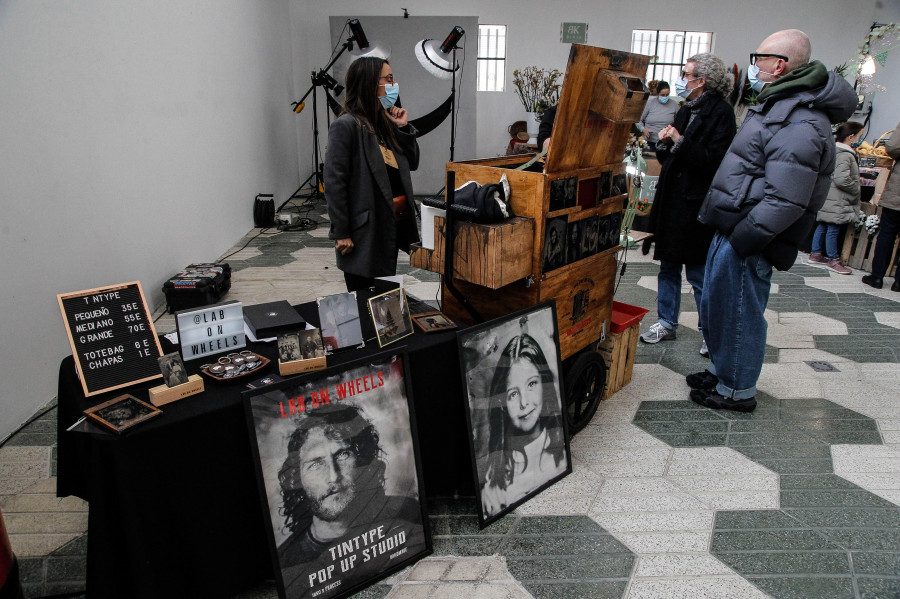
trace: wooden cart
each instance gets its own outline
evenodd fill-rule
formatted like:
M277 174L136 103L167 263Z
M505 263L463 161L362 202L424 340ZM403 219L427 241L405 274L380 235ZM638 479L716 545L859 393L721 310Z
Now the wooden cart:
M468 323L495 318L552 299L556 301L570 431L577 432L589 422L597 408L606 378L606 364L594 348L609 332L619 244L619 231L627 192L625 167L622 161L632 124L638 121L650 93L642 82L650 57L577 44L572 46L552 135L552 146L542 173L517 169L533 158L533 154L447 163L447 217L434 219L435 250L413 246L411 266L443 273L452 268L452 277L444 277L442 288L443 310L451 316ZM457 219L452 190L471 180L483 185L499 182L505 174L511 190L510 201L515 217L497 224L481 225Z

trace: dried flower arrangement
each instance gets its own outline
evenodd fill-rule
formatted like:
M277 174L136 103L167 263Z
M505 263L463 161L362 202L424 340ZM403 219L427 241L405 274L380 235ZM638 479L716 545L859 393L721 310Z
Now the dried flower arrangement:
M547 70L532 66L513 70L513 82L517 94L527 112L533 112L540 116L549 107L558 103L561 84L556 82L563 76L558 69Z

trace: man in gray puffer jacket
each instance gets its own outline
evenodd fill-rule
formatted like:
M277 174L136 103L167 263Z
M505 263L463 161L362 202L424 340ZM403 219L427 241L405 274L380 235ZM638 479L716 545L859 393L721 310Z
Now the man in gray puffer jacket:
M751 108L720 166L697 218L717 231L707 257L700 321L712 364L707 371L687 376L692 400L707 407L751 412L756 406L756 385L764 359L767 325L764 315L770 292L772 269L788 270L796 259L798 247L815 224L815 218L828 193L835 160L835 147L830 125L850 118L858 99L848 82L831 72L819 61L809 61L811 49L808 37L800 30L783 30L768 36L752 55L747 77L761 104Z

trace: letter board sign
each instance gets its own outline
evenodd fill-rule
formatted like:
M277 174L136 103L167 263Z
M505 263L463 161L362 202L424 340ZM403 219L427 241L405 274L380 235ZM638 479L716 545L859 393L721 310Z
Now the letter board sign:
M154 379L162 376L157 359L162 352L140 282L134 282L57 295L58 301L85 396L90 396Z

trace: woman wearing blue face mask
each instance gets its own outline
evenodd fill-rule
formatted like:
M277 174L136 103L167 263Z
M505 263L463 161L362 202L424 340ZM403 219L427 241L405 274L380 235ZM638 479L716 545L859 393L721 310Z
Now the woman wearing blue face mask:
M857 153L854 148L860 137L863 125L857 122L845 122L835 131L836 147L835 167L831 185L823 207L817 214L817 225L812 242L812 251L808 259L808 264L825 266L836 273L850 275L852 271L841 264L838 246L838 239L842 225L856 221L861 192Z
M409 244L419 239L412 207L413 193L410 172L418 167L419 153L415 128L408 123L407 111L397 106L399 86L387 61L381 58L363 57L351 63L346 76L346 95L342 114L330 127L324 166L324 182L327 207L331 224L329 238L335 241L337 267L343 271L348 291L370 288L376 277L396 275L397 250L409 251Z
M657 155L661 168L647 231L654 233L654 259L661 263L658 278L658 321L639 337L642 341L651 344L675 338L680 310L682 271L693 288L695 301L699 309L703 288L706 256L714 231L697 221L697 215L714 176L736 132L734 113L726 99L733 89L734 78L720 58L705 52L688 59L676 84L677 93L686 100L675 116L674 123L659 131ZM644 243L645 254L649 249L649 242ZM707 356L704 343L701 354Z
M680 107L678 98L670 98L670 85L665 81L659 81L656 88L657 95L649 98L646 104L639 123L641 129L651 151L655 151L658 140L658 132L665 127L673 123L675 115Z

